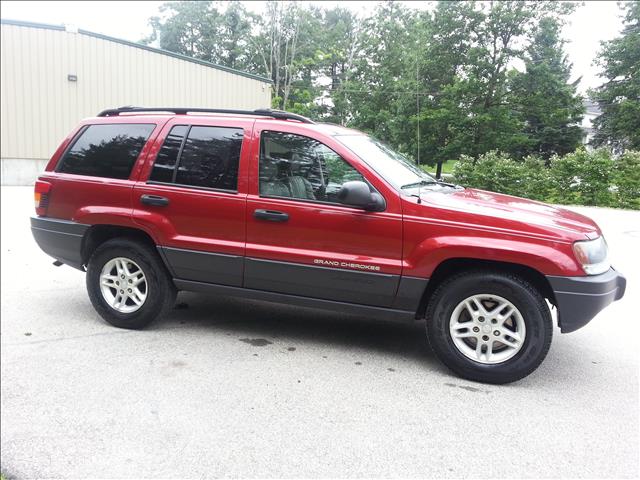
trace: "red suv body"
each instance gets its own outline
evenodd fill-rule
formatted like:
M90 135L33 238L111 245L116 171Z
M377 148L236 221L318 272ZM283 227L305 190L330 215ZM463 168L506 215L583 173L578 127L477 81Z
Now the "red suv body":
M122 108L83 121L60 145L35 185L37 216L32 218L33 235L42 249L60 262L88 271L87 286L94 306L111 324L138 329L170 307L177 289L254 298L403 321L427 318L428 337L438 356L457 373L468 378L495 383L517 380L536 368L550 347L552 315L545 301L555 306L561 332L570 332L585 325L607 304L622 297L626 280L609 266L603 234L593 220L571 211L520 198L437 182L385 145L357 131L311 121L285 112L267 111L245 112Z

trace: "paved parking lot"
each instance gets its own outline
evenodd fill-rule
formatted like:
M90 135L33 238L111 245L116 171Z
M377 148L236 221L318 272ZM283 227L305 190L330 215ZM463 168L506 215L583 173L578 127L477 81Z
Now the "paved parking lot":
M366 319L261 303L181 294L173 314L143 331L122 331L106 325L92 309L84 288L84 274L68 267L55 268L30 237L28 217L32 211L32 190L27 187L3 187L1 194L1 470L7 478L60 477L431 477L637 477L639 473L639 386L640 318L635 302L640 296L640 212L578 208L598 221L606 233L614 263L629 279L627 296L600 314L588 327L563 336L557 330L547 359L533 375L509 386L484 385L457 379L439 364L426 345L422 325L404 326L366 322Z

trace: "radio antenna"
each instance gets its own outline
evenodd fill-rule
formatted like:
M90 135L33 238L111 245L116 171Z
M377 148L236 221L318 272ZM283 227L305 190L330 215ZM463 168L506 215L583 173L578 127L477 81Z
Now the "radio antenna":
M420 104L419 81L419 48L416 49L416 93L417 115L417 164L419 169L421 169L420 160ZM419 183L418 190L418 198L417 203L421 205L421 186L422 182ZM418 47L419 47L420 43L418 39Z

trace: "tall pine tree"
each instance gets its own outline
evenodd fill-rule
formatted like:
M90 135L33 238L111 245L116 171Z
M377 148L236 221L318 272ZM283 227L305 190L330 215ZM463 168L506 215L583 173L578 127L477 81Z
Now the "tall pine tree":
M524 53L525 72L514 74L512 78L512 107L518 111L524 135L512 145L509 152L520 158L533 153L546 159L555 154L562 155L573 151L580 145L583 135L580 125L584 111L582 97L576 94L576 82L569 83L571 68L563 49L564 41L560 38L561 22L556 18L546 17L541 19L530 44Z
M607 145L617 152L640 149L640 2L627 2L622 4L625 11L624 28L621 37L603 43L603 48L599 55L597 62L603 69L603 76L607 79L604 84L590 92L591 98L599 104L602 114L595 119L594 123L595 133L592 143L597 146Z

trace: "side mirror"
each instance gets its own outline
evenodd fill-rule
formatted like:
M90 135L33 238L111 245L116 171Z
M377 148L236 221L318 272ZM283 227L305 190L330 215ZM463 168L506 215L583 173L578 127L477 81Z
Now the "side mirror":
M362 181L350 181L343 184L337 195L339 201L344 204L350 206L363 209L369 211L382 211L386 207L385 202L382 196L376 192L371 192L369 185Z

